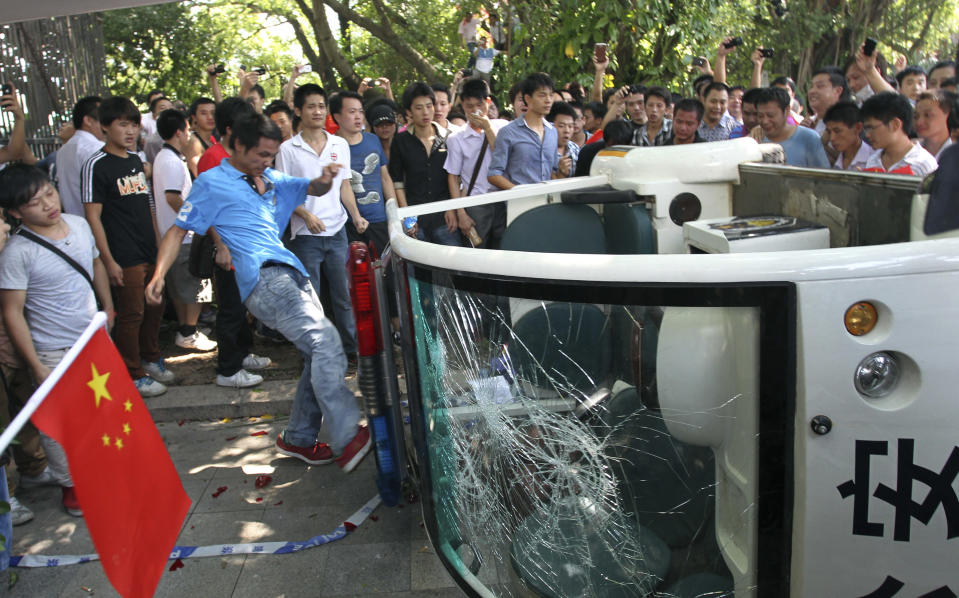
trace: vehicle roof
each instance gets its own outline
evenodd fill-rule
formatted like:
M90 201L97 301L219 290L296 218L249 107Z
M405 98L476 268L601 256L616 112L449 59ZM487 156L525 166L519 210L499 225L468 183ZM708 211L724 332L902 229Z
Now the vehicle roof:
M4 24L53 17L79 14L146 5L164 3L169 0L71 0L67 2L60 0L33 0L29 2L17 2L13 0L0 0L0 24Z

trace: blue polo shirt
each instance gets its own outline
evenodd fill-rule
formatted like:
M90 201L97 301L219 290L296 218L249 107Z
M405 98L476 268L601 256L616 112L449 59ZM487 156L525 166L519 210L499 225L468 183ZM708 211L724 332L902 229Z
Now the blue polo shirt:
M201 174L194 183L188 198L183 204L175 222L179 228L205 233L212 225L230 251L242 300L246 299L257 283L260 268L264 262L273 261L293 266L306 276L307 272L300 261L280 241L280 233L286 226L294 209L305 201L310 179L289 176L275 169L267 169L262 177L267 188L263 195L258 194L240 171L229 164L229 159L224 159L220 165Z
M495 146L488 170L488 176L502 175L515 184L536 183L551 180L552 172L558 167L559 157L557 153L558 135L552 124L544 120L544 133L542 141L537 133L530 128L526 122L525 118L521 116L505 125L497 132Z

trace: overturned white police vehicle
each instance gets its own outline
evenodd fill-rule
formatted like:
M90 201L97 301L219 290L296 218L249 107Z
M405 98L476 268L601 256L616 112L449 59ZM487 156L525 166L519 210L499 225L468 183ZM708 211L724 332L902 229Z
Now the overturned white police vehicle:
M959 462L952 392L959 384L955 359L959 322L954 293L959 291L959 241L942 230L959 227L934 214L956 197L922 194L917 178L794 168L765 162L777 149L742 140L678 147L605 149L596 157L590 177L517 187L509 191L405 208L389 205L392 248L380 262L364 262L361 246L353 255L360 332L370 339L359 370L378 440L381 489L395 500L400 479L407 475L419 482L429 538L462 590L473 596L792 596L954 596L958 594ZM404 217L491 202L506 202L509 224L500 250L444 247L414 240L401 232ZM387 261L395 274L408 411L401 401L389 343Z

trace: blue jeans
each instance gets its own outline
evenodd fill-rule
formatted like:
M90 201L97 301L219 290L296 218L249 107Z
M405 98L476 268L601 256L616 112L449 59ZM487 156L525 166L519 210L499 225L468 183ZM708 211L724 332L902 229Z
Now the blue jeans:
M427 241L436 244L440 244L449 246L460 247L464 246L464 240L462 235L458 229L450 233L446 225L442 225L426 232L422 227L417 230L417 239Z
M304 367L297 389L285 438L287 442L297 446L312 447L317 441L317 435L324 417L329 423L332 451L338 455L356 435L361 414L354 396L344 382L347 363L336 328L324 315L318 298L308 278L292 267L271 265L261 269L257 283L245 302L249 311L267 326L278 331L299 349L304 358Z
M12 543L13 543L12 522L10 512L0 515L0 534L3 538L4 550L0 551L0 571L6 570L9 566L9 561ZM0 464L0 501L9 502L8 487L5 474L5 467Z
M299 258L306 268L317 295L321 295L321 279L326 281L333 306L332 319L340 336L344 351L348 354L357 353L355 321L351 302L349 284L346 268L349 255L349 246L345 225L336 235L328 236L300 235L291 240L289 245L294 254Z

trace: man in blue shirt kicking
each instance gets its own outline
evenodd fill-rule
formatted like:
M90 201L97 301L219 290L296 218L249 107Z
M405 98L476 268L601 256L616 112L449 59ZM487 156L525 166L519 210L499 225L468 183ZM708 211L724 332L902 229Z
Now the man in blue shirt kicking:
M304 356L304 366L287 429L277 439L278 452L316 465L336 461L346 473L353 470L370 450L371 442L367 427L358 425L361 415L356 400L344 381L347 361L335 326L326 318L302 263L279 240L295 208L304 203L307 195L321 196L328 192L341 164L326 165L321 176L312 180L288 176L269 167L277 153L283 137L278 127L267 117L253 113L235 121L230 143L234 153L197 179L176 220L161 242L155 273L146 290L147 300L156 304L161 300L165 273L175 259L180 242L188 230L204 231L213 226L232 254L240 296L249 311L267 326L280 332L296 346ZM323 418L330 423L331 447L317 441L317 435Z

